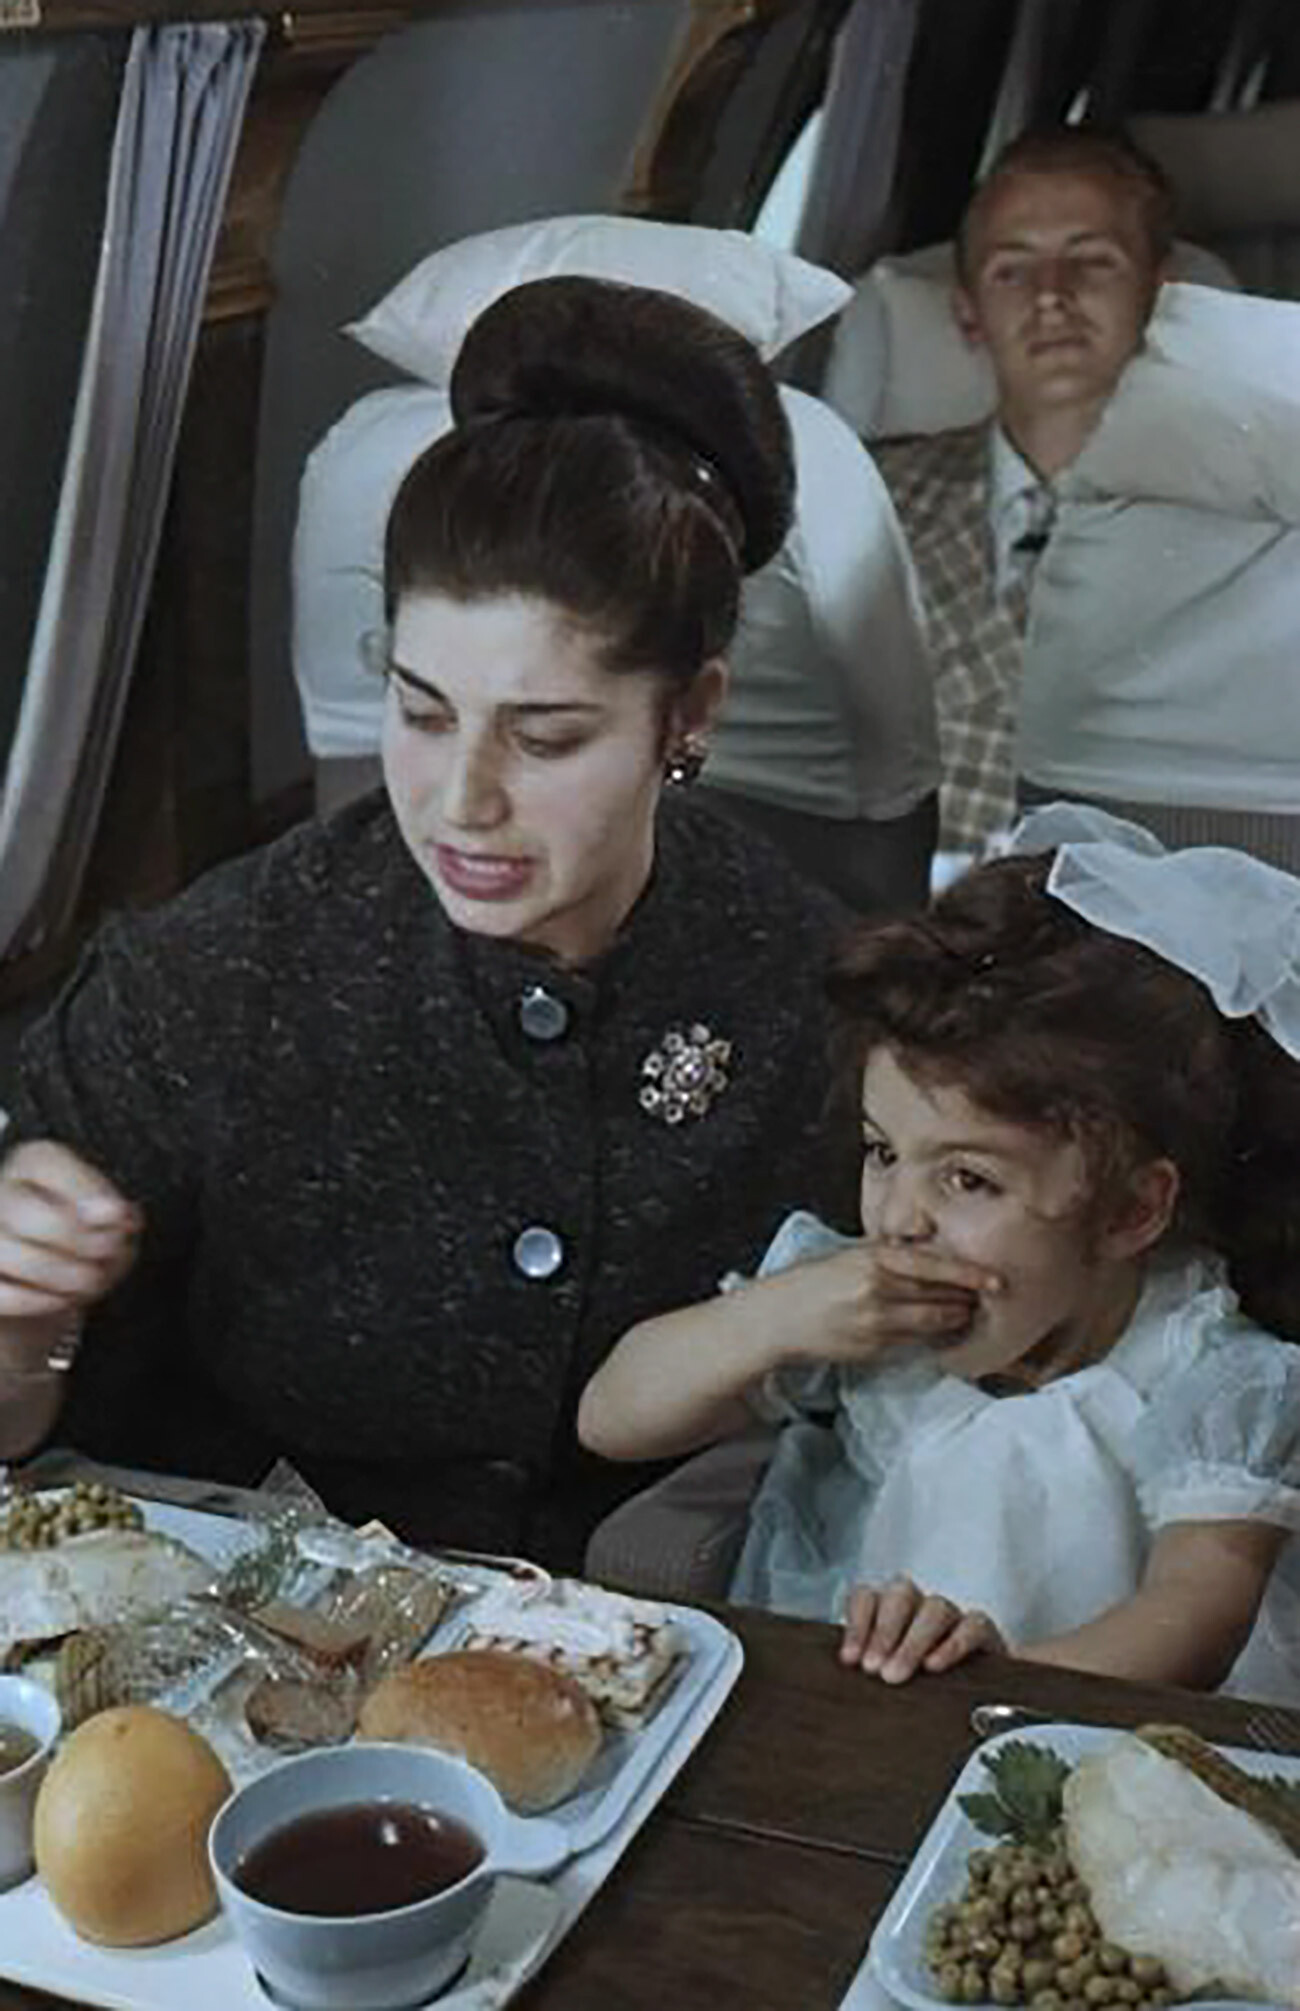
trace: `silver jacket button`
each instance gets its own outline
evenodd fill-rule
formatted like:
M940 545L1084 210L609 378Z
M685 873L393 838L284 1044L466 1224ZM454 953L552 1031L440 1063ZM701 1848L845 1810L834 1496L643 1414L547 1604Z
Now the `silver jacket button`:
M561 1037L567 1029L571 1012L565 1001L552 995L541 986L532 986L525 993L518 1006L518 1020L524 1034L536 1042L551 1042Z
M515 1240L512 1250L512 1257L516 1270L525 1277L534 1280L544 1280L554 1276L564 1261L564 1246L559 1236L551 1229L541 1226L530 1226L522 1231Z

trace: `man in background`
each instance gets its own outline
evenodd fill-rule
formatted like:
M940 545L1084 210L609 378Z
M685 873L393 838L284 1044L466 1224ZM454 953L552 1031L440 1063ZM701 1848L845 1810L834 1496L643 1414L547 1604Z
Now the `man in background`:
M940 850L971 855L1014 819L1016 795L1016 718L1033 574L1051 538L1057 511L1056 484L1090 440L1127 365L1139 349L1172 250L1173 208L1168 186L1156 165L1125 140L1081 127L1026 134L1003 150L969 204L959 232L954 312L967 341L987 351L997 388L997 410L991 424L873 444L872 453L893 497L917 567L934 656L941 755Z

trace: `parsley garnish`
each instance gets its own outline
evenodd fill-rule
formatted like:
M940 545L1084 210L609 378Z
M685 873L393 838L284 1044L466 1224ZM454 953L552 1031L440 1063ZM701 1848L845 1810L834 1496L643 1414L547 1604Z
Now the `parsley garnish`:
M1050 1749L1022 1741L1010 1741L981 1761L992 1782L993 1792L959 1796L959 1804L971 1821L985 1834L1011 1839L1020 1844L1045 1845L1062 1822L1062 1789L1072 1767Z

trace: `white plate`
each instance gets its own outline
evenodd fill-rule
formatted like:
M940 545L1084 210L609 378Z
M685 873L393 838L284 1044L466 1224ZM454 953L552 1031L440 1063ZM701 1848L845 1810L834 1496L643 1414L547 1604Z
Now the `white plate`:
M684 1632L690 1652L686 1668L644 1733L611 1735L587 1788L545 1818L569 1823L576 1855L549 1886L511 1879L501 1881L477 1938L469 1969L460 1985L437 2000L439 2011L501 2011L577 1919L720 1711L744 1664L739 1639L711 1615L672 1605L665 1609ZM156 1948L114 1951L80 1940L58 1914L36 1878L0 1896L0 1977L112 2011L262 2011L271 2008L224 1918L218 1917L193 1933ZM256 1540L246 1528L231 1519L166 1504L141 1501L146 1527L177 1539L221 1568ZM424 1651L451 1644L460 1630L453 1620L436 1629Z
M891 1899L873 1935L867 1962L889 1997L909 2011L951 2011L951 2007L930 1988L924 1961L924 1928L935 1906L958 1897L965 1883L968 1857L972 1850L989 1845L990 1839L977 1829L959 1806L959 1796L988 1790L988 1776L981 1759L1009 1742L1028 1742L1049 1747L1070 1763L1113 1742L1121 1728L1046 1722L1012 1730L983 1743L972 1753ZM1300 1759L1252 1750L1220 1748L1228 1757L1248 1772L1282 1774L1300 1781Z

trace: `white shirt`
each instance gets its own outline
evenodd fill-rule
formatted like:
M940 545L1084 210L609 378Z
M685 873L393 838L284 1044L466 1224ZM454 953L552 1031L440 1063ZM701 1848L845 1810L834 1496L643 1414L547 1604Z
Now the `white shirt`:
M1096 431L1057 484L1063 503L1061 528L1035 580L1032 661L1026 668L1019 713L1019 772L1041 790L1133 804L1148 802L1293 816L1300 801L1300 684L1296 655L1300 599L1300 367L1290 358L1294 392L1287 399L1230 377L1226 356L1217 372L1189 370L1144 353L1130 363ZM1253 309L1287 307L1300 334L1300 303L1257 303L1244 296L1231 304L1247 330Z

